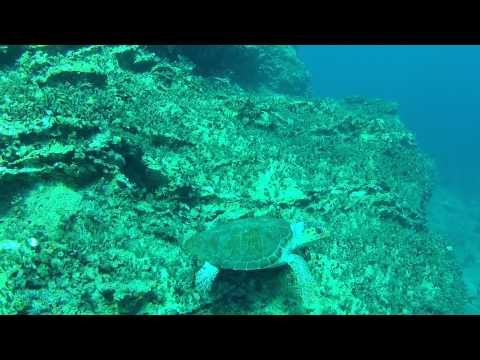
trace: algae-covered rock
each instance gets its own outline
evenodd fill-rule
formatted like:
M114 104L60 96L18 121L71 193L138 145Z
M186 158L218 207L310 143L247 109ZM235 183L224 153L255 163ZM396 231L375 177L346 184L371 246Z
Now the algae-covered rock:
M305 95L309 88L309 75L305 66L298 58L294 49L290 46L240 45L182 45L169 47L168 55L177 54L185 56L195 64L197 73L207 76L217 76L230 78L244 87L255 89L263 89L293 95ZM165 48L154 49L161 54L166 54Z
M147 52L139 46L120 46L114 50L114 54L118 61L120 68L131 71L136 72L145 72L149 71L158 63L158 59L155 54L151 52Z
M63 64L48 70L46 74L42 77L37 78L37 81L40 86L54 86L58 84L69 83L73 85L77 85L83 83L88 83L97 87L105 87L107 80L107 76L101 69L91 65L90 63L84 62L76 62L71 64Z

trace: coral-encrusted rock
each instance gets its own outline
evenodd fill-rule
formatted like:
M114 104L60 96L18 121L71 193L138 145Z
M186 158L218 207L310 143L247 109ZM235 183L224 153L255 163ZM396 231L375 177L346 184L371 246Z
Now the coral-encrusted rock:
M120 46L114 53L119 65L123 69L140 73L149 71L157 64L158 60L155 54L147 52L137 46Z
M37 79L38 86L53 86L64 83L69 83L73 85L76 85L80 83L89 83L94 86L99 87L104 87L107 82L106 74L100 69L90 63L82 62L77 62L70 64L64 64L51 68L47 71L46 75Z
M195 64L197 73L206 76L217 76L230 78L243 87L251 89L264 90L293 95L305 95L309 90L309 74L305 66L296 55L295 49L290 46L242 45L182 45L169 47L161 46L154 49L159 55L174 54L185 56Z

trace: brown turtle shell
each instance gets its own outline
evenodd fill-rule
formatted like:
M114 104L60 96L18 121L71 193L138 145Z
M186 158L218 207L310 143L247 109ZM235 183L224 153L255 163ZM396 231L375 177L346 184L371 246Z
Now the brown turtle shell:
M283 250L292 237L292 233L289 222L281 219L263 217L257 218L240 219L224 224L218 225L206 231L197 234L186 240L183 246L187 252L220 268L238 270L253 270L267 268L275 264L281 255Z

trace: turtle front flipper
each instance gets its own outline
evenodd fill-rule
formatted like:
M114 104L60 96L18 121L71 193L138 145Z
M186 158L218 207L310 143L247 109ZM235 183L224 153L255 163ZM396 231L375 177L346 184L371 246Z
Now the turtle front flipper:
M205 262L201 269L196 273L195 278L195 285L198 290L203 294L207 294L211 289L214 281L216 277L219 272L218 268L208 262Z
M317 299L316 289L317 289L315 280L309 269L308 265L304 259L300 256L295 254L288 254L285 258L286 263L290 266L293 271L299 293L306 308L313 309Z

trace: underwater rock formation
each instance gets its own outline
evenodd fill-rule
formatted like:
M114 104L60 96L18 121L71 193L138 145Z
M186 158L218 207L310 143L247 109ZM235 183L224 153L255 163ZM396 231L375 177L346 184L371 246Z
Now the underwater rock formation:
M307 313L293 287L291 274L281 268L265 272L226 272L220 275L209 299L202 296L194 288L194 274L201 264L180 249L181 240L216 224L242 218L268 215L292 222L307 221L323 223L331 236L303 253L318 284L320 294L313 314L402 314L461 313L466 300L459 267L444 242L427 227L424 207L431 194L432 167L400 120L396 104L356 97L342 100L308 98L308 74L291 47L247 46L191 47L179 46L96 46L74 47L24 46L17 59L0 68L0 185L4 190L0 196L0 312L11 314L182 314L193 313L284 314Z
M309 76L306 68L302 62L297 58L295 50L291 46L286 46L220 45L207 46L201 45L186 45L174 47L171 52L185 56L195 64L196 73L208 76L224 76L248 88L253 89L261 87L277 92L293 95L305 95L309 87Z

